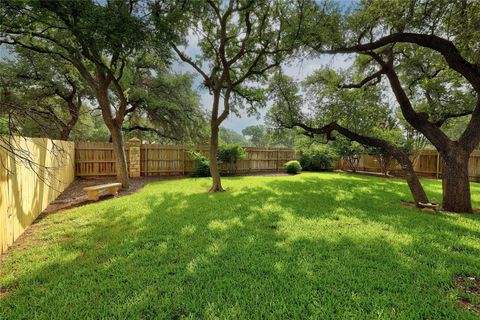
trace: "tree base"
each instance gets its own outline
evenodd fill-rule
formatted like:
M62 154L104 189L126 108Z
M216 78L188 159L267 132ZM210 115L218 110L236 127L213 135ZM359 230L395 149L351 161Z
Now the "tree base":
M221 192L225 192L226 190L221 187L216 186L212 186L209 190L208 192L210 193Z

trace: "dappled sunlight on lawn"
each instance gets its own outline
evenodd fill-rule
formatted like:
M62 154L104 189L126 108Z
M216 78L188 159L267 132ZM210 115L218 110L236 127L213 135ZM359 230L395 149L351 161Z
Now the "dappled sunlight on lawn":
M454 274L475 273L480 269L480 217L471 215L431 214L401 206L400 199L410 199L407 186L401 180L332 173L303 173L297 176L224 178L227 193L207 194L210 179L186 179L156 182L135 194L57 213L41 221L34 227L39 229L19 247L12 250L0 268L0 287L11 289L0 298L0 318L31 317L52 318L76 317L89 318L256 318L475 318L475 314L458 307L451 287ZM437 194L439 181L425 181L429 193ZM478 184L472 188L478 193Z

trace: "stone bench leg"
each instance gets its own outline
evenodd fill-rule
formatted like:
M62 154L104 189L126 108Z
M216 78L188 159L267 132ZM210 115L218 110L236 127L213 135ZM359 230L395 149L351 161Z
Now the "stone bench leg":
M89 191L87 192L88 198L88 200L93 201L97 201L99 198L99 192L97 191Z
M110 187L109 189L108 187L108 192L110 195L114 195L114 196L118 194L118 189L120 188L116 187Z

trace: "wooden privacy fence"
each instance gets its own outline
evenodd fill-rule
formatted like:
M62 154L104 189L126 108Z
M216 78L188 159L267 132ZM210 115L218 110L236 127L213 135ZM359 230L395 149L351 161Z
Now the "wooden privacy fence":
M0 253L4 252L25 230L35 219L74 179L74 143L40 138L6 137L0 136Z
M75 172L76 176L112 176L116 175L116 162L112 143L100 142L75 142ZM129 149L128 147L126 148L127 163L129 158Z
M411 160L414 160L414 171L420 176L436 178L442 178L442 170L443 162L437 151L428 149L430 150L423 150L417 158ZM364 154L360 158L359 165L357 170L371 172L382 172L378 161L375 156ZM480 181L480 151L474 151L471 155L469 161L469 176L471 181ZM390 170L393 174L402 175L403 171L396 161L391 163ZM346 162L341 159L335 165L335 169L340 169L349 170Z
M189 150L195 150L208 157L209 146L166 145L156 144L143 144L137 139L132 139L126 143L126 151L130 176L154 176L185 175L191 173L195 162L189 155ZM75 149L76 175L81 177L112 176L116 175L115 159L112 143L84 142L76 142ZM268 148L246 147L247 159L238 161L236 166L238 174L261 172L270 172L283 171L284 162L297 158L294 150L285 148ZM220 168L225 174L228 170L228 164L222 163Z

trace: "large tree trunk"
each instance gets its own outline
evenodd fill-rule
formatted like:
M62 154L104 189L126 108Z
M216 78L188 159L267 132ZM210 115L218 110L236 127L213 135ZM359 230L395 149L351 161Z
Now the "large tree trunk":
M127 189L129 188L129 180L127 163L126 158L126 154L124 148L123 134L122 133L121 128L115 125L111 128L110 128L113 146L115 158L116 158L116 166L117 178L122 184L122 188Z
M113 145L114 154L116 161L116 173L118 181L122 183L122 188L127 189L129 188L129 178L128 171L122 131L121 129L123 121L119 121L113 118L110 104L108 96L108 86L101 82L103 85L97 88L95 86L97 99L101 108L103 118L106 125L110 132L110 139ZM104 79L100 77L101 80Z
M64 140L64 141L68 140L70 133L72 129L73 128L71 128L67 126L65 126L61 131L59 137L60 140Z
M470 154L478 144L480 140L480 132L478 128L480 124L480 100L477 100L477 104L469 122L465 130L457 141L453 141L439 128L442 123L433 123L429 121L427 113L418 113L414 110L409 98L403 89L393 66L393 58L387 64L378 57L374 57L382 66L389 80L392 89L401 108L402 113L407 122L414 128L420 132L435 146L442 156L445 162L443 177L443 201L442 205L445 210L458 213L465 212L472 212L469 181L468 176L468 160ZM454 50L449 50L450 54L455 54Z
M459 213L469 213L473 212L471 204L470 183L468 173L468 165L469 155L456 150L458 152L452 152L448 155L444 155L445 163L443 167L443 178L442 182L443 190L443 201L442 206L444 210Z
M78 116L74 117L72 117L69 121L62 129L60 133L60 140L68 140L69 137L71 132L78 121Z
M210 171L212 179L212 186L208 192L220 192L224 190L221 184L221 180L220 173L217 160L218 144L218 136L219 130L218 126L212 124L211 128L210 147Z

